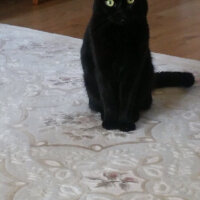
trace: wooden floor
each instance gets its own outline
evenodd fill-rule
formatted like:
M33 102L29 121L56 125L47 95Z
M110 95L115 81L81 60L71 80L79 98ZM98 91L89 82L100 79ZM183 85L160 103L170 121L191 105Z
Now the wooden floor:
M149 22L151 29L151 47L152 51L178 56L196 59L200 59L200 0L149 0L149 5L150 9L149 14ZM93 0L44 0L37 6L32 6L32 0L0 0L0 23L3 23L21 26L28 27L45 31L67 35L82 38L85 28L91 14L92 4Z

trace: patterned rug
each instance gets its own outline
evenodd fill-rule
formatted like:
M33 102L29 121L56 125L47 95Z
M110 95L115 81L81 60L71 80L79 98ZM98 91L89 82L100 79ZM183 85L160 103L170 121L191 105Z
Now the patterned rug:
M12 26L0 24L0 170L0 200L133 200L199 200L200 194L200 83L198 79L200 76L200 62L158 54L152 54L157 70L190 71L194 73L197 78L195 86L190 89L164 89L155 91L153 96L154 102L152 109L142 114L142 118L137 124L137 130L128 134L117 131L107 131L102 128L99 114L93 113L89 110L87 103L88 101L83 84L79 53L82 41L78 39Z

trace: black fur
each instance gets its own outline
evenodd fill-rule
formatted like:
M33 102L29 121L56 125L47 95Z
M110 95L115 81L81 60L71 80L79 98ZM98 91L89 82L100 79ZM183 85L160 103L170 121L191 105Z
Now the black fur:
M148 12L147 0L137 0L131 5L127 4L127 0L115 0L115 4L112 8L105 5L105 0L94 0L94 4L93 13L85 34L81 51L81 58L84 75L85 85L89 99L89 107L93 110L101 113L104 128L109 129L119 129L123 131L130 131L135 129L135 123L139 118L140 111L149 109L152 103L152 89L155 87L189 87L193 85L194 81L194 77L191 73L169 72L154 73L149 44L149 29L147 19L147 10Z

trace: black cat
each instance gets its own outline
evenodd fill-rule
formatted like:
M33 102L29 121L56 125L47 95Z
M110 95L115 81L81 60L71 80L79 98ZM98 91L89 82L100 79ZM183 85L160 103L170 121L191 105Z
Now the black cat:
M143 110L149 109L152 103L152 89L163 87L191 87L194 83L194 77L191 73L169 72L154 73L154 70L151 57L151 53L149 47L149 29L147 19L147 15L148 7L147 0L94 0L93 14L90 21L85 34L81 51L81 58L84 75L85 85L89 99L89 107L94 111L100 112L102 119L104 128L109 129L118 129L122 131L130 131L135 129L135 123L139 118L139 112Z

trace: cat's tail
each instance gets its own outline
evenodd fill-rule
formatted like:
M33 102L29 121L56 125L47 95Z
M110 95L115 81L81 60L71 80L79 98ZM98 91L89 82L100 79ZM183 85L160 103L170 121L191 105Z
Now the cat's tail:
M193 74L188 72L158 72L156 73L155 74L155 88L173 87L190 87L195 83L195 79Z

